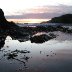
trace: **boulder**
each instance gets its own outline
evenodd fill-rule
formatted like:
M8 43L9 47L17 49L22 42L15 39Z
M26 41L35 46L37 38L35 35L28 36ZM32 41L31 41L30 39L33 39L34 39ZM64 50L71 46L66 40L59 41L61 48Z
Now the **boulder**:
M44 42L54 38L56 36L52 34L51 33L51 37L49 34L49 36L45 34L35 35L37 34L33 35L30 39L32 44L33 43L44 43Z
M0 36L0 49L4 46L6 37Z

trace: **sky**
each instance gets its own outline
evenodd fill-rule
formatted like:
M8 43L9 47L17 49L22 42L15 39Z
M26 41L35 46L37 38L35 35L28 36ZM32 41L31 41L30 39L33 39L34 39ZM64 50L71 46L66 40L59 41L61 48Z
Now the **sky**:
M72 0L0 0L0 8L2 8L4 12L6 19L10 21L13 20L11 21L20 22L20 21L23 22L23 21L26 22L30 22L28 23L33 22L39 22L48 20L54 17L59 16L65 14L72 13Z

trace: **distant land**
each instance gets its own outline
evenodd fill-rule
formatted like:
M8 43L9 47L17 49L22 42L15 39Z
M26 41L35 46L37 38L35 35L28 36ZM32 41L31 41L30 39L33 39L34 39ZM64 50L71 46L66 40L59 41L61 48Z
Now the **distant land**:
M72 14L67 14L57 17L55 17L48 21L43 22L40 24L47 23L63 23L67 24L68 23L72 23Z

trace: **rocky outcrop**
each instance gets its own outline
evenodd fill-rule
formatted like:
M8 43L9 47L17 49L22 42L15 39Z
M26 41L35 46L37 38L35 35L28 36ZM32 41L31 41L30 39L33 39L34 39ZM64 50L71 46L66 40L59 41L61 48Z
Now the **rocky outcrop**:
M43 43L47 41L56 37L54 34L50 33L49 35L43 34L36 35L38 34L33 35L30 39L32 43Z
M57 17L55 17L48 21L43 22L40 24L49 23L64 23L64 24L68 23L72 23L72 14L67 14Z
M24 33L24 31L18 26L13 22L8 22L5 17L4 14L3 10L1 8L0 11L0 35L11 35L9 36L17 38L27 36L29 34Z
M2 36L0 36L0 49L4 46L6 37Z
M66 23L64 24L68 23L72 23L72 14L66 14L64 15L63 15L59 17L55 17L53 18L49 21L47 22L52 23Z
M5 22L6 20L4 16L4 13L2 9L0 9L0 22L4 22L3 21Z
M12 27L18 28L18 26L13 22L8 22L5 17L4 14L3 10L1 8L0 11L0 29L7 29L14 28Z

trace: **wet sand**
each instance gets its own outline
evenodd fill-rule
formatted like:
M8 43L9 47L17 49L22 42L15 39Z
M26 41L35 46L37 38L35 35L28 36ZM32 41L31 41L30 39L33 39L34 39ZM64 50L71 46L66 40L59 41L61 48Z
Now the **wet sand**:
M31 43L31 41L29 40L24 42L20 42L17 40L11 40L13 39L9 36L6 38L5 43L3 47L0 51L0 71L3 72L72 72L72 67L71 69L72 65L72 36L71 34L67 34L62 32L58 32L59 31L55 32L52 32L56 35L58 36L55 38L40 44L35 43ZM15 54L18 56L12 55L14 56L8 54ZM11 56L10 57L10 58L7 57Z

